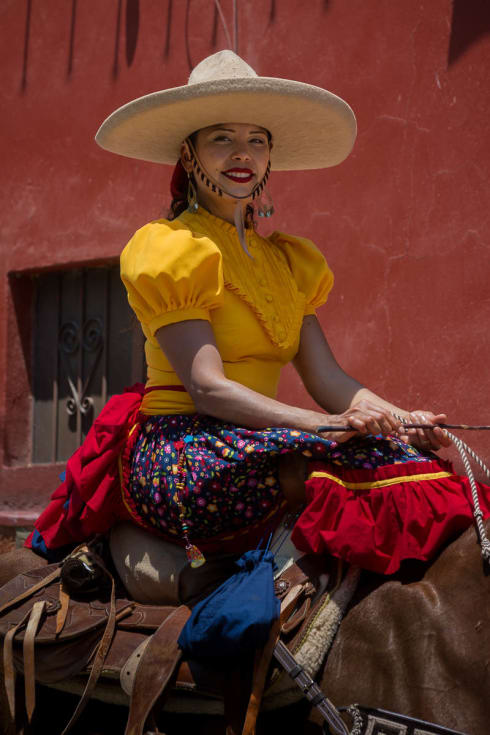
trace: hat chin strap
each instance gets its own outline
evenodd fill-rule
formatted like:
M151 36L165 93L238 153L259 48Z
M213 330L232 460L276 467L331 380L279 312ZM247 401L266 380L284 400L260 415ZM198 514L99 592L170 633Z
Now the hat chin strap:
M191 140L188 138L184 141L188 146L193 170L197 180L199 180L214 192L222 197L224 194L236 200L242 200L251 198L253 200L259 197L265 187L270 174L271 164L269 159L265 173L261 181L255 185L249 193L244 195L235 195L225 190L204 168L202 164L199 160L196 152Z

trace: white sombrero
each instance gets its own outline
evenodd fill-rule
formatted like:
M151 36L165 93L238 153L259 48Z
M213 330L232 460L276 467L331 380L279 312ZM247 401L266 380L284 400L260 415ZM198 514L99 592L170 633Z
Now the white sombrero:
M115 111L104 121L96 135L96 141L102 148L121 155L153 162L174 165L179 158L181 142L196 130L220 123L228 122L256 124L270 131L273 138L271 157L272 170L316 169L337 165L349 155L356 137L356 121L353 111L345 101L328 91L318 87L290 80L258 76L252 68L232 51L224 50L206 58L195 67L190 76L187 85L151 93L128 103Z

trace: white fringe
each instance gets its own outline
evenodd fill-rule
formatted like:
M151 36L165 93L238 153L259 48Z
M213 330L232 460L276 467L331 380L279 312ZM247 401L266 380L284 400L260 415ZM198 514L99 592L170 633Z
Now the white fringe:
M292 652L296 660L314 680L329 650L341 621L346 608L356 589L360 573L359 568L351 566L341 584L331 597L327 596L323 604L316 613L297 648ZM276 709L300 700L303 696L301 690L285 672L281 672L280 676L264 694L263 709Z

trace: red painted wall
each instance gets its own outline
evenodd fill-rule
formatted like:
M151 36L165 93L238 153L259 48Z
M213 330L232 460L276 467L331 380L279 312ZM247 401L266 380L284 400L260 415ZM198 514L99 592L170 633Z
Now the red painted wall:
M275 174L271 186L276 205L273 227L310 237L320 245L336 275L335 288L320 317L341 365L366 384L403 407L445 409L453 420L489 424L488 387L490 288L488 181L490 170L489 94L490 12L485 0L432 0L429 4L412 0L264 0L237 0L238 51L260 74L298 79L326 87L348 99L358 116L359 136L352 156L342 166L321 172ZM160 215L168 199L169 169L113 156L99 149L92 140L99 123L116 107L134 97L159 89L184 83L192 67L205 56L230 44L211 0L71 0L10 0L0 5L0 64L2 69L0 283L0 506L18 520L33 514L53 489L55 469L29 470L30 297L14 274L115 258L134 230L146 221ZM281 385L282 398L309 406L310 402L293 371L287 369ZM233 0L220 0L233 43ZM488 454L489 442L484 434L471 437L476 449Z

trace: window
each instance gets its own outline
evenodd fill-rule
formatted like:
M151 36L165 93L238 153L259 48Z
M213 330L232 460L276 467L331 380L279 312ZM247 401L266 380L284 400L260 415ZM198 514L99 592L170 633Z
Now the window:
M92 423L109 397L138 381L144 381L143 337L140 326L129 307L117 266L52 272L34 277L33 289L32 378L32 463L52 463L64 461L79 447Z

